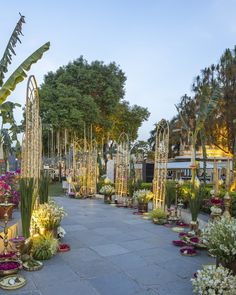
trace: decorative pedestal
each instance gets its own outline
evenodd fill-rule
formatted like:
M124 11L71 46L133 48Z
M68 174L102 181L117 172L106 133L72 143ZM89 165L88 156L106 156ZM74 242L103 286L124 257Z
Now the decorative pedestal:
M9 242L8 237L8 228L9 216L8 214L9 210L13 208L14 206L14 204L12 203L8 203L6 198L5 202L1 203L0 204L0 208L3 208L4 212L4 235L3 240L4 248L3 253L6 254L8 253L8 250L7 250Z
M138 212L143 213L148 212L148 204L146 203L138 203Z
M10 242L14 244L16 249L16 255L19 260L21 259L22 252L25 242L25 238L22 236L17 236L17 237L10 239Z
M224 217L229 218L231 217L230 210L231 200L231 196L230 198L228 191L224 197L224 207L225 207L223 215Z

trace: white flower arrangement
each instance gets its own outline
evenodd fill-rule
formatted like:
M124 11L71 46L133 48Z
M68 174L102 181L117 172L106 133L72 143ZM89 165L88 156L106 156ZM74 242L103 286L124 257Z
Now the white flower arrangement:
M205 265L202 270L198 270L197 273L196 278L191 279L194 290L195 293L201 295L233 295L235 294L236 286L236 277L232 275L230 271L222 266L217 267L214 265Z
M148 203L153 197L153 193L149 190L145 189L139 190L135 191L133 195L133 198L138 199L136 200L140 203Z
M111 185L110 184L102 186L101 190L100 191L101 194L108 196L112 196L115 192L114 187Z
M66 213L63 207L61 207L53 201L51 199L48 203L40 204L39 205L37 209L33 211L32 218L32 227L44 228L46 230L51 230L57 228L60 224L61 220L66 216Z
M210 209L212 214L221 214L222 213L222 209L216 206L211 206Z
M59 226L57 229L57 234L59 238L63 238L65 236L66 232L63 227Z
M211 195L214 195L215 193L215 192L213 188L210 192Z
M207 245L209 253L218 258L221 262L229 263L236 260L236 218L228 218L222 217L222 218L213 222L208 223L204 230L202 234L203 242Z

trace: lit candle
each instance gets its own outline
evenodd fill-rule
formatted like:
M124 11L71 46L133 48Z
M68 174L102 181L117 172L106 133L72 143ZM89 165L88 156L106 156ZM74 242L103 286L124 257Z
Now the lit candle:
M16 225L16 238L18 238L18 222Z

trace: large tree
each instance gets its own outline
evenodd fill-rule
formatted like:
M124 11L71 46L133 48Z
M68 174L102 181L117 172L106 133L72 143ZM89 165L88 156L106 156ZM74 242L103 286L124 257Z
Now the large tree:
M123 100L125 92L125 83L126 79L125 75L118 65L114 63L106 64L99 61L88 63L82 56L65 66L60 67L55 73L51 72L46 75L43 83L40 88L40 110L43 124L47 124L50 128L54 130L54 143L58 138L56 135L63 137L66 129L68 143L74 136L82 138L85 129L87 134L90 133L91 127L94 135L96 134L96 138L99 143L106 143L109 139L116 140L121 132L127 132L132 140L137 139L137 131L143 121L147 119L149 115L147 109L135 105L130 107L129 103ZM46 147L48 143L49 136L45 135Z

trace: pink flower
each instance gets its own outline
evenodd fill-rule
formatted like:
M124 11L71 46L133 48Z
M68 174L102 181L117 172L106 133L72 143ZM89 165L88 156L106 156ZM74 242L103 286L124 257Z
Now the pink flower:
M3 189L6 191L10 190L10 186L6 183L3 184Z

